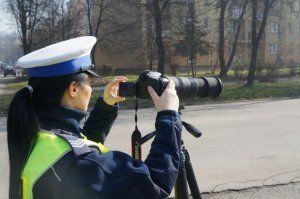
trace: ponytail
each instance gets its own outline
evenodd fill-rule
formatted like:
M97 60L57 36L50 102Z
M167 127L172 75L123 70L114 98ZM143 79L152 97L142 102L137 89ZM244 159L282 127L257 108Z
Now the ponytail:
M7 137L9 157L10 174L9 177L9 199L16 199L21 198L20 193L20 187L21 183L20 178L22 170L29 152L30 144L33 139L36 135L38 131L39 127L39 123L37 115L30 98L31 98L31 93L29 89L25 87L18 91L13 98L9 107L7 121Z
M7 121L7 138L10 168L9 187L9 199L17 199L21 198L20 193L21 181L20 179L22 170L25 165L27 156L28 157L31 144L34 140L39 130L39 122L38 115L39 111L47 110L51 106L60 104L63 95L65 91L72 82L75 82L79 84L86 82L89 76L85 72L81 73L77 73L68 75L53 77L30 77L28 84L30 85L18 91L15 95L9 107Z

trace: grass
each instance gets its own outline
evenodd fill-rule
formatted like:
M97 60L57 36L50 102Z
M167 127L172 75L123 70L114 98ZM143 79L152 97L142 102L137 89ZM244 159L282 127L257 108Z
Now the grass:
M221 96L217 99L222 101L229 100L247 100L252 99L280 97L299 97L300 95L300 82L278 82L276 83L258 83L253 86L248 86L233 84L225 84Z
M18 90L26 85L27 85L27 81L22 81L18 82L14 82L6 84L6 85L5 89L10 90Z
M105 85L116 77L117 76L104 76L106 77L96 78L98 79L93 79L93 86L103 86ZM125 75L128 79L129 82L136 82L138 78L138 75Z
M9 105L13 97L13 95L3 95L5 96L1 96L0 99L0 114L7 113Z

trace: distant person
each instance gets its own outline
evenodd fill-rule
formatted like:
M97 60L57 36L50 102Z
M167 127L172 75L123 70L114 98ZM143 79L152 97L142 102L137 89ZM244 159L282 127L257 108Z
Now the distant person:
M110 151L102 145L112 126L118 111L118 103L126 99L117 95L119 83L127 81L127 77L117 77L105 87L103 98L99 97L83 127L79 126L81 120L87 116L87 110L92 91L91 84L93 77L99 77L92 69L90 54L92 48L96 42L96 38L87 36L73 39L54 44L33 52L19 59L17 65L28 70L29 81L28 85L17 92L10 104L7 121L9 161L10 165L9 194L9 199L118 199L154 199L165 198L170 194L178 174L182 126L178 112L179 100L176 93L173 81L169 83L163 94L159 97L150 86L148 89L158 112L155 125L157 133L152 144L150 152L145 161L135 160L128 155L118 151ZM123 129L118 129L124 133L130 133Z

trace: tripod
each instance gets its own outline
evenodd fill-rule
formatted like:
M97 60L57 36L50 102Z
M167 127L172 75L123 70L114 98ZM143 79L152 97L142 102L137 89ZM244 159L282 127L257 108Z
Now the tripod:
M191 193L193 199L201 199L201 195L191 163L189 154L187 150L184 145L184 141L181 141L180 158L180 162L179 171L175 186L175 199L189 199L189 195L188 186L189 186ZM156 130L142 137L140 132L136 126L135 130L132 135L132 157L136 159L141 159L141 145L151 139L156 133ZM183 121L182 120L182 124L188 132L194 136L194 137L199 138L202 133L196 128L190 124ZM181 110L185 108L182 105L179 110L179 114L181 114Z
M182 144L180 152L180 164L179 171L175 186L175 199L189 199L188 186L188 184L191 191L191 194L193 199L201 199L201 196L199 188L196 179L192 165L190 161L190 157L188 152L184 145L182 140Z

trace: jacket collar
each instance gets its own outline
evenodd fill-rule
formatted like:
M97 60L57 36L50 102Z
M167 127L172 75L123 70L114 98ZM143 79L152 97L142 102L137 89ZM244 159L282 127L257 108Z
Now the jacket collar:
M45 110L41 111L38 112L39 118L41 121L41 128L47 130L51 131L51 129L61 129L75 134L79 137L81 132L80 124L81 120L88 115L88 112L82 111L75 109L67 107L59 106L51 106Z

